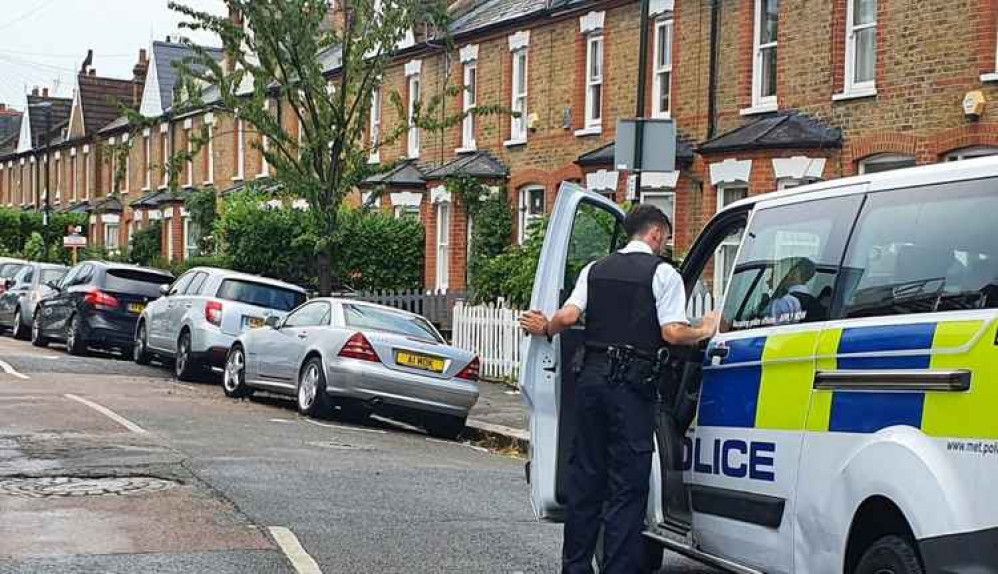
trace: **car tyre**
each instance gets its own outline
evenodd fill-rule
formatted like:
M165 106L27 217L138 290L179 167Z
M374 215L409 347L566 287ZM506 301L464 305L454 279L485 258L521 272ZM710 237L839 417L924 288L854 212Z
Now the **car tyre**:
M326 380L324 368L322 361L319 357L312 357L305 362L298 376L297 403L299 412L303 415L314 418L325 418L333 408L326 390Z
M15 339L24 340L30 338L30 329L24 324L20 307L15 311L12 328L12 335Z
M883 573L902 574L923 574L924 572L916 551L913 545L907 538L896 535L889 535L880 538L873 542L862 555L853 574L879 574Z
M201 372L201 366L195 360L192 355L191 346L191 337L190 332L185 330L181 334L178 340L177 346L177 350L174 363L174 370L176 378L180 381L189 382L195 381Z
M466 417L462 417L451 415L438 415L433 416L426 421L425 428L430 435L436 438L451 440L455 440L460 436L466 425Z
M222 381L223 390L226 396L232 398L243 398L251 396L254 390L246 384L246 371L245 352L241 345L236 344L229 351L226 358L225 368Z
M80 318L78 314L74 314L71 319L66 331L65 340L66 350L70 355L81 356L86 354L87 347L82 334L82 327L80 322Z
M339 418L345 422L358 425L362 425L369 422L372 414L372 410L360 402L344 401L339 403Z
M41 329L41 314L40 310L35 312L32 324L31 335L31 344L37 347L46 347L48 344L48 338L43 335Z
M136 332L135 340L132 349L132 357L135 363L141 365L148 365L152 357L148 349L148 339L146 325L144 322L140 323Z

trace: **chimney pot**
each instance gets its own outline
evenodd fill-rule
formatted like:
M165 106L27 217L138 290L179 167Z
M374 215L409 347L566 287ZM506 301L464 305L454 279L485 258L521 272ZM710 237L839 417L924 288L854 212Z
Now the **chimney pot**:
M148 61L148 57L146 49L140 49L139 56L139 58L140 62L145 63Z
M6 109L6 104L2 103L0 103L0 111L5 111Z
M32 95L34 96L38 96L39 94L39 88L36 86L32 88Z
M42 89L42 96L46 98L50 97L49 96L49 90L47 87Z
M94 68L90 68L89 71L89 75L92 77L96 77L96 69Z

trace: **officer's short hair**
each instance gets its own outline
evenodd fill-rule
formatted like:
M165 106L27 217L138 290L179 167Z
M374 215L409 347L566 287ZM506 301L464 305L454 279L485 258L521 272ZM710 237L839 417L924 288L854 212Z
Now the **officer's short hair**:
M636 206L629 212L625 218L624 223L625 232L631 237L635 237L642 236L649 232L653 227L666 227L671 233L672 225L667 215L658 208L649 204L641 204Z

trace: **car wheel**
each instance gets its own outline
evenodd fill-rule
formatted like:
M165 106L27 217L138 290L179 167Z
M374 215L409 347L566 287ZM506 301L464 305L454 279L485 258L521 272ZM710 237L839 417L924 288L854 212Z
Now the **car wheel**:
M86 345L83 339L81 322L78 314L74 314L67 329L65 337L66 350L70 355L79 356L86 354Z
M457 439L465 428L466 421L466 417L461 417L450 415L439 415L434 415L426 421L425 426L428 433L433 437L451 440Z
M12 334L15 339L23 340L29 338L30 334L29 328L24 324L22 316L21 309L16 309L14 316L12 330Z
M191 344L191 334L187 331L183 331L178 341L176 354L174 364L175 375L178 380L188 382L194 381L200 372L200 365L197 364L192 355Z
M227 354L225 368L223 375L223 390L226 396L233 398L242 398L247 397L253 394L253 389L246 384L245 378L246 372L245 353L243 349L240 345L234 345Z
M921 565L915 548L907 539L896 535L889 535L877 539L863 554L853 574L923 574L924 570Z
M42 334L41 327L41 311L36 311L33 319L31 331L31 341L34 346L39 347L44 347L48 345L48 339Z
M147 333L145 323L140 323L136 333L135 340L132 349L132 355L134 362L140 365L148 365L151 359L151 355L148 350L147 341Z
M326 381L324 369L321 359L317 357L311 357L302 368L299 375L297 395L297 403L299 412L304 415L315 418L324 418L331 410L330 400L326 392Z

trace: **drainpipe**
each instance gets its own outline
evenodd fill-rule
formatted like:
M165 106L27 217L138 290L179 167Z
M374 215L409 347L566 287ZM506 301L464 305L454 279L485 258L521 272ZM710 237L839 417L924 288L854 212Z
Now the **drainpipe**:
M709 56L708 107L708 120L707 139L716 137L717 120L716 116L717 98L718 56L719 48L720 0L710 0L710 23Z
M640 24L637 92L635 117L639 119L635 136L635 146L633 164L633 170L635 177L635 193L640 202L642 183L642 164L644 141L644 124L640 121L645 115L646 72L648 65L648 37L650 0L642 0L640 6Z

